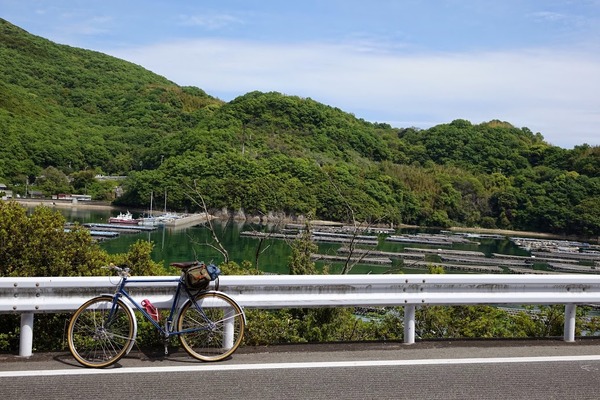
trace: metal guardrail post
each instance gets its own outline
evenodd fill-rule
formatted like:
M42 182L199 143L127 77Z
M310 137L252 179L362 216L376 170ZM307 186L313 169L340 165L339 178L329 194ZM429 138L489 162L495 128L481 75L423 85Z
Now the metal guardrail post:
M406 305L404 308L404 344L415 344L415 323L416 305Z
M32 355L33 343L33 337L34 313L22 313L21 316L20 337L19 348L19 356L24 357L28 357Z
M575 340L576 313L576 304L565 304L564 328L564 342L574 342Z

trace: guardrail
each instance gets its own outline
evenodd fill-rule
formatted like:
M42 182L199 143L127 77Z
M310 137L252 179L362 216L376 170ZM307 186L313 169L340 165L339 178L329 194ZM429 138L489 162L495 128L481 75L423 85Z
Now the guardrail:
M577 274L551 275L513 275L459 274L443 275L407 274L403 275L272 275L250 276L221 276L219 289L234 297L243 307L264 309L285 308L372 306L404 306L404 342L411 345L415 340L415 309L420 305L534 304L538 305L565 304L564 340L572 343L575 339L575 313L577 304L600 304L600 276ZM86 300L98 294L114 292L119 277L59 277L13 278L0 278L0 313L21 313L20 356L30 356L32 352L34 314L74 311ZM143 282L158 277L135 277L139 282L128 284L128 289L137 301L148 297L158 308L167 308L171 306L175 282Z

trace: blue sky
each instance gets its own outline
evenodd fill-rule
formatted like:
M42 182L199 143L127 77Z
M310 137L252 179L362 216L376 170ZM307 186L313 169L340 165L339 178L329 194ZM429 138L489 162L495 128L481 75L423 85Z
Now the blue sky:
M273 91L310 98L341 109L365 120L390 123L393 127L427 127L461 118L476 123L497 119L541 133L549 143L566 148L583 144L600 145L600 0L301 0L198 0L192 1L112 0L0 0L0 17L32 33L59 43L99 51L136 63L181 85L196 86L227 102L252 90Z

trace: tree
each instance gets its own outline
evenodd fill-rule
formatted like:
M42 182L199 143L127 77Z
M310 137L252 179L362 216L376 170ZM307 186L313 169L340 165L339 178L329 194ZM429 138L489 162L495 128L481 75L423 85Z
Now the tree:
M575 207L573 220L574 230L580 234L592 236L600 234L600 196L598 197L593 197L585 199Z
M54 195L61 193L71 193L72 189L67 176L61 171L54 167L48 167L42 171L42 175L35 181L37 185L47 196Z
M59 212L43 206L36 207L31 215L27 215L26 209L17 203L0 201L0 276L79 276L104 275L110 272L100 268L111 263L130 267L133 273L139 275L157 275L164 272L161 264L151 260L152 243L140 241L131 246L128 253L109 255L94 242L88 230L77 225L65 231L65 219Z
M288 261L289 273L292 275L309 275L317 273L315 264L312 260L312 254L316 252L318 249L317 245L312 241L311 234L311 229L310 222L307 222L304 229L300 233L298 238L291 243L291 247L292 251Z
M37 207L29 217L26 213L25 208L14 202L0 202L0 275L5 276L77 276L94 274L99 272L98 267L108 264L108 256L92 240L88 230L76 226L70 231L64 230L65 220L61 214L46 207Z
M88 188L95 183L96 171L90 170L85 170L77 172L71 174L73 188L81 193L85 193Z
M109 255L93 242L89 231L79 226L75 226L69 231L64 230L65 221L61 214L47 207L37 207L31 215L27 215L26 209L17 203L0 201L0 276L34 277L39 276L81 276L104 275L112 273L100 267L113 263L130 268L134 275L158 275L164 273L162 265L151 260L152 243L142 241L135 243L126 254ZM38 317L35 325L34 346L40 350L55 350L62 347L65 322L70 316L65 314L43 314ZM13 315L2 315L0 319L0 350L13 349L18 346L18 319Z
M194 188L189 187L189 189L193 191L193 195L188 195L189 198L196 204L200 206L204 213L207 219L207 225L211 233L212 239L212 243L206 243L204 244L218 251L222 255L224 259L224 263L229 263L229 254L227 250L221 242L212 222L208 208L205 201L204 197L199 190L198 185L194 181Z

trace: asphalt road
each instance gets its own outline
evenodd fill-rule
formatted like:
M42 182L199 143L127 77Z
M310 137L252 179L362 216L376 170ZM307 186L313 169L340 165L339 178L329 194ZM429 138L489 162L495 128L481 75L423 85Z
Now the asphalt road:
M99 370L80 367L68 353L35 354L28 359L10 355L0 355L0 399L128 399L338 399L559 399L598 399L600 395L600 338L567 343L558 340L538 341L445 341L419 342L413 345L394 343L294 345L239 349L229 360L216 363L201 363L180 352L166 356L156 353L134 351L113 367Z

